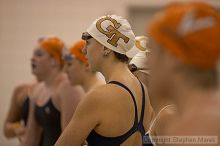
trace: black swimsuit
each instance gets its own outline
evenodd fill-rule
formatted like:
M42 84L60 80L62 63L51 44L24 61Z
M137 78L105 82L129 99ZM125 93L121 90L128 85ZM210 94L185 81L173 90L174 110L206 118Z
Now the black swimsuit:
M89 135L87 138L88 144L88 146L118 146L124 142L133 134L138 131L139 132L141 133L142 137L145 135L145 129L143 123L145 107L145 93L144 88L142 83L140 81L142 92L142 106L140 118L140 120L138 123L138 113L137 106L134 95L133 94L128 87L121 83L116 81L112 81L108 83L119 85L117 86L119 86L123 88L128 91L131 96L134 103L135 111L135 118L134 123L132 127L129 131L124 134L120 136L114 137L106 137L99 134L93 130Z
M26 126L28 117L29 109L29 101L30 103L29 99L30 100L28 96L27 96L25 100L22 105L21 112L21 116L20 114L21 119L20 117L21 121L23 121L25 126Z
M54 106L52 102L52 101L51 97L50 100L43 106L41 106L35 105L35 117L37 122L41 125L43 129L42 142L41 146L53 146L59 137L61 133L61 117L60 113Z

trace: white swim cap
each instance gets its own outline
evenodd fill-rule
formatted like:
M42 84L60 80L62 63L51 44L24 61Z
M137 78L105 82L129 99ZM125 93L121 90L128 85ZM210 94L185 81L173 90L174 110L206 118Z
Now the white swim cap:
M128 53L130 57L133 57L129 64L133 64L137 67L137 71L138 70L145 73L149 74L148 57L148 56L150 52L149 48L147 47L148 42L148 38L144 36L138 36L137 38L136 36L136 41L135 45Z
M150 52L149 51L147 47L148 39L146 36L138 36L136 37L135 38L135 44L132 48L132 49L129 50L126 54L129 58L133 58L138 52L142 51L146 52Z
M120 16L112 15L106 15L108 16L103 16L97 19L91 24L87 30L88 33L95 39L100 43L106 47L112 50L121 54L125 54L134 46L135 40L135 36L128 21Z

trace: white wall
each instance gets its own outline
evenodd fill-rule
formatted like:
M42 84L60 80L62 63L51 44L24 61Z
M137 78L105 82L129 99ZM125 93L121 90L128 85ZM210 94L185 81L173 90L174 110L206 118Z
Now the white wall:
M0 0L0 146L11 146L18 145L16 140L11 140L9 141L4 138L2 131L3 122L5 118L9 106L10 98L14 86L24 82L29 82L33 78L30 73L30 59L35 42L38 37L48 35L56 35L61 38L69 45L80 38L81 34L94 19L102 15L109 13L114 13L133 19L133 15L129 15L128 11L132 6L141 7L146 6L146 8L151 6L155 7L163 5L171 1L176 1L174 0L109 0L107 1L101 0L28 0ZM143 20L137 19L132 23L141 24L141 27L139 25L135 25L136 32L140 32L143 26L145 25ZM212 0L211 3L220 6L219 0ZM141 18L141 16L137 16L137 18Z

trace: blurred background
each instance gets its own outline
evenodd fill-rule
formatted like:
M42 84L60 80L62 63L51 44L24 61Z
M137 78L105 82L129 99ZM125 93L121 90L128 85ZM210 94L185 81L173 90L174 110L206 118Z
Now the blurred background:
M3 135L3 123L10 104L10 100L14 87L21 83L30 81L33 79L30 68L30 60L32 52L38 38L47 35L56 35L65 41L68 46L79 39L80 39L82 32L85 31L92 21L100 16L114 13L122 16L128 19L136 35L144 35L146 31L146 27L150 20L153 14L166 4L172 1L191 1L189 0L107 0L109 1L101 0L27 0L0 0L0 146L17 146L18 142L16 139L10 140L5 139ZM220 0L202 0L215 6L220 8Z

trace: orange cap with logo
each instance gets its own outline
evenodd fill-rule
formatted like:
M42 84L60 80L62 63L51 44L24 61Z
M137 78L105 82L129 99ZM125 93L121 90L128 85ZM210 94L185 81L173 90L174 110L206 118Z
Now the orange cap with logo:
M215 66L220 55L220 13L212 7L207 4L200 2L195 2L193 3L174 3L168 6L154 17L149 27L149 32L153 39L166 49L176 57L184 63L192 65L202 69L209 69Z
M79 60L86 64L88 64L88 60L83 52L83 50L86 45L86 41L82 40L80 40L76 42L69 50L69 51L71 54L72 55Z
M64 64L64 63L62 59L62 52L64 48L64 42L60 39L56 37L46 37L48 38L43 38L43 39L39 41L39 46L43 49L47 51L52 57L62 65Z

